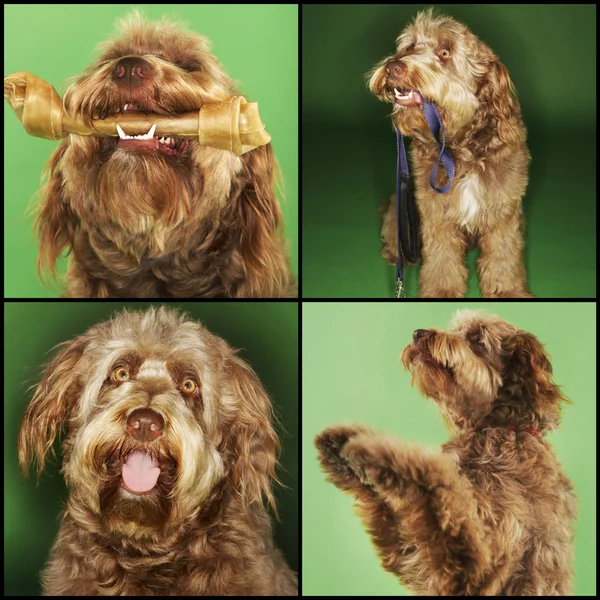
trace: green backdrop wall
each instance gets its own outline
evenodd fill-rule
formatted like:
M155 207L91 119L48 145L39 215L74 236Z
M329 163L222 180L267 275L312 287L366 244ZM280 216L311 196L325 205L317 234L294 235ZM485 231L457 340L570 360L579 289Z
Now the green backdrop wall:
M240 87L248 101L258 101L261 117L272 137L272 145L283 172L285 198L282 202L286 236L290 243L293 271L298 272L298 67L298 7L294 5L218 5L202 4L114 5L92 4L58 5L13 5L4 6L4 72L8 74L18 71L29 71L49 82L62 94L65 88L63 84L68 77L79 74L90 64L95 56L94 46L113 35L115 21L137 6L150 18L157 19L165 15L179 21L187 21L189 29L205 35L212 43L213 51L231 77L240 82ZM37 240L32 238L33 216L26 216L28 206L36 204L42 170L58 143L33 137L27 134L6 101L4 111L5 126L4 181L5 203L5 297L57 297L57 287L42 287L36 272ZM66 261L62 259L59 272L65 272Z
M395 49L394 41L403 28L425 4L383 4L329 5L303 5L302 165L303 297L328 298L392 298L395 284L394 269L380 258L378 207L395 189L396 142L389 117L390 107L368 92L363 75ZM532 293L538 297L595 297L596 195L596 9L595 5L543 5L451 4L438 6L441 11L461 21L492 48L509 71L519 93L532 159L524 204L526 220L526 263ZM476 251L469 253L469 297L479 296L475 273ZM411 266L404 275L409 296L416 296L417 269Z
M84 332L91 326L106 319L121 307L138 308L148 307L149 303L83 302L21 303L5 303L4 451L4 595L39 595L38 574L46 560L58 529L58 517L68 493L59 472L60 460L53 460L36 487L34 474L25 482L17 464L17 436L19 424L31 395L27 388L38 381L42 365L50 359L54 346ZM169 307L180 307L234 347L241 349L240 356L252 366L269 393L281 422L278 431L283 448L278 474L286 488L279 487L276 492L281 521L276 527L276 540L294 570L298 565L298 326L298 305L294 303L231 303L223 302L171 303Z
M317 464L313 437L327 426L347 422L363 423L399 436L405 440L435 447L447 440L448 436L434 403L423 398L410 384L410 376L399 364L399 353L411 341L413 330L419 328L446 328L456 308L481 308L481 303L303 303L302 472L302 541L303 591L305 595L373 596L408 594L394 576L384 571L358 518L353 514L351 498L326 481ZM574 482L579 501L579 521L576 528L575 595L595 595L596 553L596 320L594 303L489 303L485 309L536 335L545 345L553 360L555 380L575 403L564 410L561 428L548 436L568 474Z

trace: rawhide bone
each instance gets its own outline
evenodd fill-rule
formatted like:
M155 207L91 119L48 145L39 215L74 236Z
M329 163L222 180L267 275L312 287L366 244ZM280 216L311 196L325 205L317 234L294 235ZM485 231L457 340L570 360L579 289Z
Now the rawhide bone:
M221 102L205 104L198 110L175 116L130 114L125 114L92 121L90 126L79 117L72 119L63 110L62 100L52 85L29 72L18 72L4 77L4 95L29 134L34 136L57 141L69 134L118 137L117 123L127 135L146 135L152 126L156 125L154 136L165 137L170 136L196 139L200 144L231 151L237 156L268 143L271 139L260 119L256 102L248 103L243 96L233 96Z

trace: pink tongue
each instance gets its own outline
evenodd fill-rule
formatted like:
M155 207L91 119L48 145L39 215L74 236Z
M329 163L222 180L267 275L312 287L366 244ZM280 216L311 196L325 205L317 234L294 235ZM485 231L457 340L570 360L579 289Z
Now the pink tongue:
M122 468L122 478L127 488L133 492L140 493L149 491L155 486L160 473L159 463L147 453L142 451L137 451L128 455L127 459Z

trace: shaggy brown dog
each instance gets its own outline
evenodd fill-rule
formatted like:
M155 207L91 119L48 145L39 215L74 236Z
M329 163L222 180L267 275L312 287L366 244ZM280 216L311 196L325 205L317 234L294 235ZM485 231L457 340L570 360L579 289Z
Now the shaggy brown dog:
M419 389L437 403L456 434L439 452L406 444L390 436L358 426L344 426L329 428L316 438L321 464L332 483L355 496L360 514L382 559L382 565L415 593L427 595L567 595L571 594L572 522L576 514L576 502L571 485L544 434L558 427L561 401L567 400L552 380L552 367L542 345L534 336L494 317L467 312L457 314L451 333L434 330L415 330L413 343L403 351L402 359Z
M19 439L19 459L26 472L32 457L37 456L38 475L43 470L45 458L58 432L68 423L68 433L64 445L63 471L70 493L57 539L42 577L45 595L297 595L296 578L273 543L271 521L262 501L266 499L275 512L275 502L271 489L279 442L271 423L272 405L252 369L222 340L186 317L163 308L140 312L124 312L66 344L48 366L23 419Z
M478 267L482 297L528 297L523 256L524 243L523 234L522 198L526 190L529 154L526 144L526 133L512 81L497 56L462 24L443 16L436 16L431 9L420 13L398 38L396 53L382 61L370 75L369 87L381 100L394 103L392 118L395 127L411 139L412 173L421 226L423 264L420 271L420 297L463 297L467 289L467 271L464 255L471 244L478 244L481 251ZM446 134L446 144L454 159L456 173L451 189L446 194L438 194L430 186L430 176L440 151L423 115L421 95L438 106ZM397 259L396 207L391 201L385 212L382 233L382 256L394 265ZM439 167L435 186L440 187L449 182L444 170Z
M76 297L276 297L296 294L280 229L282 221L273 181L275 162L270 144L237 157L229 151L199 145L195 140L155 137L149 142L106 137L71 135L54 152L48 167L50 178L44 191L38 219L39 268L53 270L55 261L65 248L71 248L66 295ZM103 44L103 54L65 91L64 108L69 115L83 117L86 121L127 111L176 115L240 94L208 48L207 40L166 21L151 24L136 13L123 21L121 37Z

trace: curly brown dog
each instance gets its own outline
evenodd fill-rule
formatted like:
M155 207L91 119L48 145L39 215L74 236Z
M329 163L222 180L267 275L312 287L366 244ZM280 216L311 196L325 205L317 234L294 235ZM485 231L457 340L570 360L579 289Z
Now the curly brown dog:
M73 297L271 297L294 296L295 288L281 231L282 219L274 188L275 161L270 143L237 157L232 152L201 145L196 140L183 138L124 139L70 134L58 147L48 164L49 180L44 190L37 221L39 242L39 266L42 273L54 270L55 261L64 249L71 248L65 295ZM103 52L82 76L78 77L65 93L64 110L69 115L90 121L124 112L175 116L240 94L202 37L165 20L153 24L136 12L121 22L121 36L102 45Z
M272 425L272 405L254 372L225 341L179 313L164 308L122 313L66 343L46 369L24 416L19 436L19 459L25 471L36 456L38 476L59 431L69 426L64 445L63 473L70 491L57 539L42 577L44 595L134 595L138 596L297 595L297 579L274 544L267 502L276 511L272 485L279 442Z
M391 436L353 425L328 428L315 439L321 464L330 481L356 498L358 510L386 568L415 593L425 595L571 595L573 536L572 520L576 515L576 501L571 484L544 435L558 426L561 402L567 400L553 381L550 360L537 338L495 317L466 311L457 315L450 333L434 330L415 330L412 343L402 352L402 359L418 388L437 403L456 435L438 451L406 444Z
M369 87L381 100L393 103L392 121L402 134L412 138L411 157L416 200L421 222L422 252L423 263L420 272L420 297L463 297L467 290L466 250L476 243L481 251L478 267L482 297L528 297L524 260L522 200L526 189L529 154L526 144L526 132L512 81L506 69L493 52L462 24L450 18L436 14L431 9L420 13L398 38L396 52L381 62L370 75ZM434 103L439 110L445 131L446 145L454 159L456 176L448 193L438 194L430 187L430 175L438 157L439 149L425 119L422 108L422 97ZM382 256L394 265L398 257L395 202L390 202L385 213L382 231ZM440 167L437 171L436 188L449 183L446 174Z

